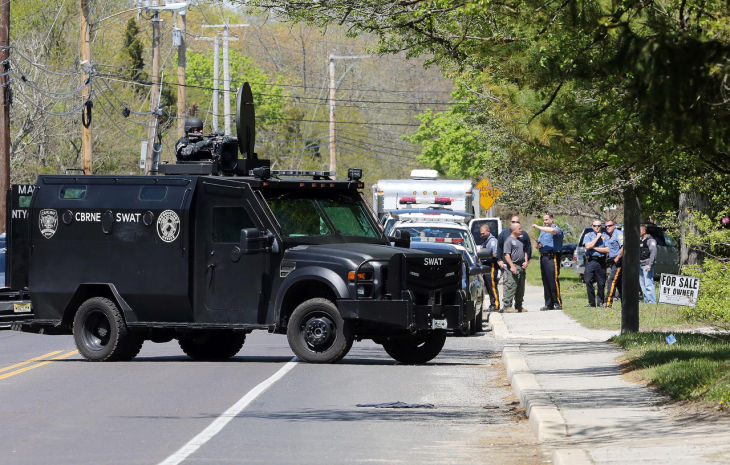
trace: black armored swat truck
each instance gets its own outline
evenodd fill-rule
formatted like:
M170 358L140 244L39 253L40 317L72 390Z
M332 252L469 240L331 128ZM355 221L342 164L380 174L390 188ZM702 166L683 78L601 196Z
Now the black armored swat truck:
M0 318L11 321L14 330L50 334L73 334L79 352L89 360L128 360L136 356L145 340L164 343L176 338L185 354L195 359L223 359L235 355L243 346L246 334L257 329L286 335L292 351L303 361L333 363L347 355L354 340L371 339L383 345L388 354L402 363L424 363L435 357L443 347L447 330L462 329L475 319L474 306L462 289L462 267L459 255L435 255L408 249L409 237L387 238L379 227L358 191L363 188L358 170L350 170L349 180L333 180L324 172L295 173L273 171L253 154L252 117L248 128L241 127L246 115L238 114L238 131L248 135L241 145L245 158L227 153L209 160L161 165L159 176L41 175L34 186L13 186L8 193L8 275L11 290L0 307ZM246 84L239 93L239 108L252 100Z

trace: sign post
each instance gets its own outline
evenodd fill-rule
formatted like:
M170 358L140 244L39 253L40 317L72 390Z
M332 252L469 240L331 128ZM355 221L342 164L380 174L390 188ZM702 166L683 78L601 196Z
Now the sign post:
M486 178L483 178L476 184L476 188L480 189L480 204L481 208L485 210L489 210L494 203L496 199L502 192L490 185Z
M660 281L660 289L658 302L676 305L696 307L700 282L700 278L677 275L666 274L662 273Z

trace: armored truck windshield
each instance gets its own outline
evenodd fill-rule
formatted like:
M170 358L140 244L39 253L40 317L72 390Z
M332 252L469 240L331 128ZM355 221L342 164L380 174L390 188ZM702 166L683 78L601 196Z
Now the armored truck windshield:
M268 193L267 202L279 224L282 238L287 242L304 244L342 242L359 242L384 243L384 237L360 197L344 194L333 195L329 192L325 195L320 192L287 192L285 193Z

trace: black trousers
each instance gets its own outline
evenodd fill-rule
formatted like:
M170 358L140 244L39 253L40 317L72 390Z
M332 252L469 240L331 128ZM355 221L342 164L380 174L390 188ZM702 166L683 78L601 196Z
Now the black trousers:
M560 264L559 255L541 255L540 260L540 264L541 274L544 291L544 295L545 305L548 309L552 309L558 306L562 307L559 278Z
M611 306L617 296L620 296L620 294L622 283L622 261L621 259L617 265L613 259L609 259L610 269L609 268L608 287L608 292L606 302L606 306Z
M606 267L605 260L587 260L585 268L585 280L588 297L589 306L600 306L604 304L605 300ZM594 291L594 282L596 284L596 288Z
M483 263L490 268L489 272L484 274L483 276L485 284L490 300L490 310L495 310L499 311L500 307L500 302L498 290L499 276L499 267L497 263Z

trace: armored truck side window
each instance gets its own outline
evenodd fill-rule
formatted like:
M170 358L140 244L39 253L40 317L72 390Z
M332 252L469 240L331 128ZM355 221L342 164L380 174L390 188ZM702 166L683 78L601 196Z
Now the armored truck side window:
M286 237L309 236L331 235L332 233L314 199L298 198L299 199L283 198L277 198L270 200L269 204L281 225L281 229L282 235Z
M87 188L83 185L75 185L71 186L63 186L60 190L60 198L63 199L74 200L78 200L82 199L86 196L86 192Z
M255 225L246 211L244 207L214 207L213 212L213 219L212 236L213 242L220 243L239 243L241 235L241 229L246 228L253 228Z
M160 201L164 200L167 194L167 186L142 186L140 189L139 199L145 201Z

